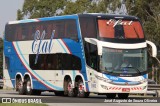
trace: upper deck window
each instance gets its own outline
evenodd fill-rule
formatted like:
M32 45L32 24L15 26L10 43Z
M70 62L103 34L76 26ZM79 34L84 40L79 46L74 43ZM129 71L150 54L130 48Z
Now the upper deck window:
M52 33L54 30L54 35L53 39L58 39L69 38L77 41L78 39L78 34L76 20L74 19L62 19L64 20L60 20L44 21L28 23L12 24L7 24L5 30L5 39L8 41L21 41L34 40L35 35L38 34L35 32L40 32L38 33L40 36L45 35L44 38L45 39L51 39Z
M81 16L79 20L80 20L81 33L83 38L85 37L90 38L97 38L96 27L96 22L94 18L90 18L86 17L88 18L84 17L82 18Z
M143 30L141 25L139 21L125 20L116 20L112 19L108 20L100 19L99 18L98 23L99 36L103 38L111 38L126 39L135 39L133 38L143 39L144 37Z

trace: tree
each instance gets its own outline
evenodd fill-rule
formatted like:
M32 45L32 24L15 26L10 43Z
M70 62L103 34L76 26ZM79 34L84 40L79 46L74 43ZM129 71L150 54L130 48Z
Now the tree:
M158 46L160 45L160 5L159 0L122 0L124 1L120 0L25 0L22 10L18 10L17 13L17 18L18 20L28 18L36 18L52 16L59 15L73 14L82 13L120 13L120 10L122 3L124 3L126 7L127 11L128 14L131 15L139 17L142 22L143 28L144 28L144 32L146 36L147 39L153 42Z
M54 16L60 14L64 8L64 7L66 4L66 0L25 0L23 6L22 10L19 9L17 12L17 18L18 20L28 18L38 18L43 17Z
M151 0L126 0L126 4L127 10L130 15L132 15L136 16L140 18L144 27L144 31L146 36L148 40L150 40L156 44L157 46L160 45L160 10L159 12L160 8L160 5L159 0L153 0L155 1Z
M107 12L114 13L115 8L116 10L120 5L120 1L118 0L25 0L22 10L17 10L17 20L28 18L35 18L46 17L58 15L74 14L81 13L109 13Z
M120 13L120 10L123 2L125 4L126 8L128 14L131 15L139 17L142 22L143 28L144 28L144 32L146 36L147 39L153 42L158 46L160 45L160 5L159 0L25 0L22 10L18 10L17 13L17 19L32 18L36 18L52 16L59 15L73 14L82 13Z

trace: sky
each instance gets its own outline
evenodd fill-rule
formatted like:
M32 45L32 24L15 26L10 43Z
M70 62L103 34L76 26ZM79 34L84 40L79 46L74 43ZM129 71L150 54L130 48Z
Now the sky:
M4 30L5 28L5 24L9 21L15 21L17 17L17 11L18 9L22 9L22 8L24 1L25 0L0 0L0 37L3 37Z

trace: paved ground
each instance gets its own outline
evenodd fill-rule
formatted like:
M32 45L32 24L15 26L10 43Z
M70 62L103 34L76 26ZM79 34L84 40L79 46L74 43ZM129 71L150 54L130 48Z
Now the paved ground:
M146 106L150 106L150 102L150 101L152 102L158 100L160 100L160 97L156 98L154 98L151 96L146 96L146 97L138 95L130 95L128 99L126 100L121 100L117 98L115 99L107 99L106 96L98 96L94 94L91 94L89 98L82 98L74 97L76 98L67 97L55 96L53 92L43 92L40 96L30 95L20 95L16 92L13 90L0 90L0 99L5 98L9 98L11 97L13 101L13 97L16 101L19 97L20 98L24 100L25 99L38 99L42 101L43 103L47 103L50 106L54 105L55 106L62 106L60 105L67 106L83 106L83 104L84 103L85 103L84 105L91 106L96 106L100 104L100 106L132 106L137 106L137 103L129 103L128 101L130 100L132 102L137 102ZM151 103L155 106L159 106L160 104L160 103ZM144 103L144 101L145 101L149 102L149 103ZM127 103L122 103L125 102L126 102L127 100Z

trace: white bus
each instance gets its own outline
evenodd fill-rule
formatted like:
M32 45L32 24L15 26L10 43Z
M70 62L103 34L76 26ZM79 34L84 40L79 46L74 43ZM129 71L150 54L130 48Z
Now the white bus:
M26 94L30 95L33 94L40 95L42 91L53 91L57 95L88 97L90 93L102 94L107 96L109 98L115 98L117 93L119 98L127 98L130 93L145 93L147 90L147 80L148 76L147 63L147 45L152 46L152 56L156 57L157 50L155 45L151 42L146 40L144 34L141 24L138 18L133 16L119 15L93 14L77 14L75 15L61 16L15 21L8 22L5 29L4 44L4 82L5 86L12 87L16 89L21 94Z

